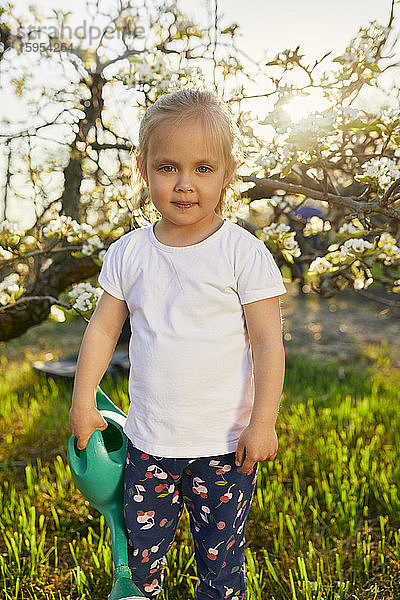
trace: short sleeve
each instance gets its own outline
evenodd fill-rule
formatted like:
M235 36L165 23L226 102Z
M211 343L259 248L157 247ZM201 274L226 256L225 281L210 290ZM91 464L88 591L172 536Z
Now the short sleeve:
M122 266L123 262L122 247L118 239L115 242L111 243L104 256L102 266L98 276L98 282L103 289L118 299L125 300L123 291L122 278Z
M281 273L274 259L272 254L261 240L250 251L247 256L243 256L241 262L242 264L237 273L237 289L241 304L244 304L263 299L285 294L287 290L284 285Z

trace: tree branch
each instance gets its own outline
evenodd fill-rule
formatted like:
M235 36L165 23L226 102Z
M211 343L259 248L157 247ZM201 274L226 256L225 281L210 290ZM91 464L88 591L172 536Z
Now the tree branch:
M241 176L242 182L253 182L262 189L270 191L277 189L281 189L292 194L300 194L316 200L326 201L338 206L343 206L357 212L362 211L366 213L378 212L393 219L400 221L400 212L396 210L383 206L381 202L360 202L358 197L336 195L331 193L326 193L302 186L286 182L278 179L268 178L258 178L254 176Z

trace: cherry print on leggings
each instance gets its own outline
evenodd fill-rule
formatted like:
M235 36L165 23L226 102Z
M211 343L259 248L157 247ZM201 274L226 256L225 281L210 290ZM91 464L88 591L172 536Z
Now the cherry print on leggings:
M246 522L254 491L258 472L258 462L250 473L238 473L235 463L235 452L221 455L197 458L169 458L152 456L133 446L128 438L128 450L124 476L124 515L128 537L128 563L135 583L146 597L155 598L162 592L163 571L167 562L165 556L172 546L178 525L185 506L189 514L191 534L194 542L194 557L197 571L196 600L244 600L246 591L244 550Z

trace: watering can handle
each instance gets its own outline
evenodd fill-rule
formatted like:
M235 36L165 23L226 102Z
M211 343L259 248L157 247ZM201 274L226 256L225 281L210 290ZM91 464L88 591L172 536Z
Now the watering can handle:
M90 436L86 446L84 449L79 449L77 445L77 439L74 435L70 436L73 441L73 447L75 454L79 457L87 456L88 454L93 455L98 455L99 453L98 448L100 448L100 454L104 455L104 459L108 452L101 452L102 444L101 431L96 428Z
M105 410L110 411L115 414L118 414L126 418L127 415L117 406L113 403L109 397L102 390L99 385L96 390L95 399L95 407L100 411Z
M92 454L96 453L96 448L101 441L100 436L102 430L95 429L89 438L87 445L84 449L79 449L77 446L77 439L73 434L71 437L73 440L73 444L74 452L79 456L83 456L76 453L81 452L86 452L87 450ZM99 411L107 423L112 422L118 426L123 430L127 417L119 414L112 411L104 410ZM94 448L91 447L94 445Z
M109 419L113 421L119 425L123 428L125 425L127 418L127 417L116 412L102 409L99 410L99 411L105 420Z

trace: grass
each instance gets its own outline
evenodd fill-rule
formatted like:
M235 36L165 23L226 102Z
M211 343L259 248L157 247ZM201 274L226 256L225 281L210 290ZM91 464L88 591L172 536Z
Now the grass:
M392 366L390 347L371 345L351 360L336 360L322 364L294 354L286 354L286 378L277 425L279 448L275 461L260 463L257 485L249 515L246 533L246 572L248 588L246 600L397 600L400 596L400 415L400 371ZM0 390L0 579L4 600L34 599L43 600L105 600L111 588L113 570L110 533L102 517L82 496L73 483L67 460L68 424L72 382L48 378L31 370L30 361L46 353L45 344L36 345L31 331L33 350L27 350L25 336L2 347ZM185 509L173 546L167 555L168 563L161 600L193 600L196 575L188 515ZM103 378L101 388L126 414L128 410L127 378ZM52 351L56 357L66 353L55 342ZM61 324L47 323L48 332L58 332Z

